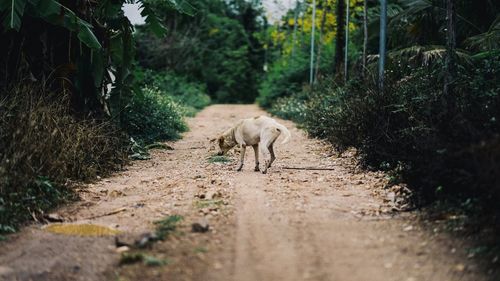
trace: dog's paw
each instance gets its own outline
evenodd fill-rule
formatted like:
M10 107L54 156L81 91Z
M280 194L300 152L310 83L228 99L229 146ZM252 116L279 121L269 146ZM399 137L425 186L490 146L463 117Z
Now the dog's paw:
M254 170L256 172L260 172L260 171L259 167L255 167Z
M240 168L237 169L235 170L239 172L242 171L242 167L238 167Z
M261 174L267 174L267 170L260 171L263 173Z

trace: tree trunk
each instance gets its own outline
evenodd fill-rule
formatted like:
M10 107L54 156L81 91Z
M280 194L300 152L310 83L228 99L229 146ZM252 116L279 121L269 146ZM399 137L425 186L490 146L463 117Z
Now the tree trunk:
M336 13L337 24L336 29L336 47L334 61L334 70L337 76L340 78L342 74L342 64L344 52L344 41L345 17L344 19L345 11L345 4L344 0L337 0Z
M387 0L380 0L381 9L380 10L380 29L379 52L379 67L378 71L379 85L379 90L383 92L384 84L384 78L385 62L386 56L387 24Z
M443 93L445 101L447 104L447 111L453 111L455 106L455 101L453 85L455 79L456 73L455 51L456 45L456 21L455 0L446 0L446 18L447 22L446 41L445 73L444 78L444 88Z
M363 17L363 45L362 64L362 77L365 78L366 70L367 55L368 35L367 13L367 0L364 0Z

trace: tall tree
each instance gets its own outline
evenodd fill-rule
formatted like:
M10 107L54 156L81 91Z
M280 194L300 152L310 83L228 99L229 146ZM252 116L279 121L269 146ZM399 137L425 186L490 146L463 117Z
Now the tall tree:
M380 0L380 29L379 52L379 66L378 70L379 80L379 87L382 92L384 85L384 72L385 68L386 50L387 28L387 0Z
M444 87L443 94L449 110L453 110L454 106L453 85L456 70L455 59L456 37L456 21L455 0L446 0L446 51L445 64Z
M345 11L345 0L337 0L336 13L337 24L336 29L336 47L334 61L334 70L337 75L341 75L342 69L342 64L344 52L344 39L345 31L344 33L345 25L345 17L344 19Z

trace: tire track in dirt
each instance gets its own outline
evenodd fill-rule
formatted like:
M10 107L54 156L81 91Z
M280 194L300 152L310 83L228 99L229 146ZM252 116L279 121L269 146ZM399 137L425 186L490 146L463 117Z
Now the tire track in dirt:
M293 232L289 231L288 221L288 217L276 218L272 211L275 211L272 203L268 199L266 193L262 190L265 182L260 174L249 175L247 174L241 174L236 176L236 181L240 183L236 188L237 192L235 204L238 206L236 217L237 222L236 229L236 242L235 271L234 279L243 281L260 280L296 280L299 259L295 250Z

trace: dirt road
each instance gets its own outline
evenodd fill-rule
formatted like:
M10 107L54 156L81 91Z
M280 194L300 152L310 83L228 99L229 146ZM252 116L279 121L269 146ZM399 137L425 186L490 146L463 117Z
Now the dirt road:
M415 280L490 280L467 254L468 245L447 235L442 226L425 227L416 213L393 213L390 206L391 194L383 188L388 179L384 174L358 170L351 154L340 156L332 153L326 144L309 138L291 122L279 120L292 132L292 142L276 147L277 160L266 176L253 171L253 151L247 151L246 164L242 172L236 172L237 153L231 155L232 163L210 163L207 159L212 153L208 140L240 119L265 114L254 105L215 105L207 108L188 121L191 129L180 141L170 143L174 150L154 150L152 160L134 162L127 170L80 188L82 200L56 211L69 223L91 223L110 227L122 232L119 239L127 242L155 229L154 222L173 214L184 216L175 233L146 249L132 250L165 261L166 265L150 266L142 262L119 266L120 258L113 236L85 237L49 233L39 223L29 226L0 244L0 280L274 280L374 280ZM206 217L211 230L204 233L191 233L191 224ZM291 170L284 167L328 167L334 170Z

